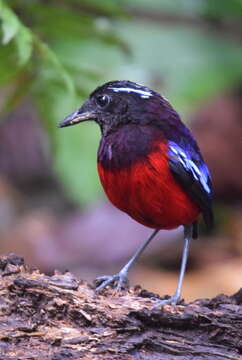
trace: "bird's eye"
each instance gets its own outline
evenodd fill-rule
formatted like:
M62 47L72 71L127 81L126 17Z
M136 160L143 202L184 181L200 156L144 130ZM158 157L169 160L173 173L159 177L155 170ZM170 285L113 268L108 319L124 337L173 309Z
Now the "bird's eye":
M100 95L96 97L96 102L98 106L103 108L107 106L110 102L111 101L111 97L109 95L105 94L104 95Z

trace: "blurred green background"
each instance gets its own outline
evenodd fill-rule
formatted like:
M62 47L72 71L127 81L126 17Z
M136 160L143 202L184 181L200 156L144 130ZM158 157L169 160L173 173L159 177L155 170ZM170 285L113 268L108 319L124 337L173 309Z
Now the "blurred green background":
M135 237L134 248L150 232L102 202L104 198L96 170L96 155L100 134L96 125L88 124L62 130L57 128L58 122L81 105L90 92L99 85L107 81L117 79L127 79L145 84L165 95L181 115L184 121L193 129L214 177L215 192L216 226L214 233L208 236L202 232L201 241L196 243L191 256L187 286L186 297L209 296L222 291L232 292L237 290L242 273L241 265L242 251L242 216L241 212L242 184L241 156L242 144L242 0L125 0L121 1L109 0L14 0L8 1L0 0L0 218L0 252L16 251L25 255L29 263L50 272L56 267L69 268L81 276L91 278L100 271L106 271L111 263L117 271L120 263L129 257L133 249L130 244ZM179 261L180 231L162 233L161 238L170 239L163 246L157 242L133 277L133 281L139 282L153 290L171 292L175 285ZM159 286L161 268L168 280L164 290ZM214 283L207 283L212 267ZM122 240L117 236L126 228ZM105 256L99 253L99 248L105 252ZM153 284L148 280L153 276Z

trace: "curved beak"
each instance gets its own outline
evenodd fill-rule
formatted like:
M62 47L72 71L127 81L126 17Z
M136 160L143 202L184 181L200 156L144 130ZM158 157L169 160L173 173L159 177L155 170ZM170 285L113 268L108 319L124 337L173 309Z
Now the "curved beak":
M85 121L96 120L96 115L94 111L87 111L81 112L81 110L80 109L65 117L58 125L58 127L62 128L63 127L74 125Z

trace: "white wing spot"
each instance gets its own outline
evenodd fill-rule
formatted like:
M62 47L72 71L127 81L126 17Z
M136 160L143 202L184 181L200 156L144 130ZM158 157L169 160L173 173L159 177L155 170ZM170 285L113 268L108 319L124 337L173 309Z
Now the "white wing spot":
M207 193L210 193L211 191L207 183L208 177L203 171L203 170L198 168L198 167L186 154L178 145L171 145L170 148L174 154L178 156L180 158L179 159L185 168L189 171L191 171L195 179L200 182Z

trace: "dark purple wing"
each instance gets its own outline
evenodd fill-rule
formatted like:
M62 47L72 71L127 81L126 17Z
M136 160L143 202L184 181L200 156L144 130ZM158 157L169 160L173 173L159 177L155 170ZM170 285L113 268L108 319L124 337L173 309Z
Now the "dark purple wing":
M206 224L208 228L212 228L213 224L212 199L212 187L210 174L208 169L200 154L199 150L190 145L187 149L185 149L173 141L168 141L169 149L169 165L173 175L193 201L199 206L201 210Z

